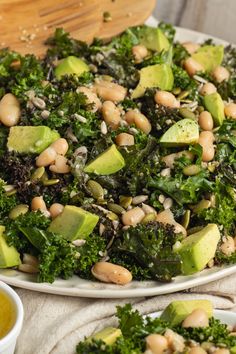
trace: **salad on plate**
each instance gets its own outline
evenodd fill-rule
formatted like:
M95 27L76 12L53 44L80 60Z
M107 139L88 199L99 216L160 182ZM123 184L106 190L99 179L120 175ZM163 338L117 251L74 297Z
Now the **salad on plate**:
M203 43L174 42L175 28L161 22L157 28L142 26L130 28L107 44L96 38L91 45L72 38L62 29L57 29L53 37L46 41L50 47L43 59L31 55L22 56L6 47L0 51L0 268L15 268L22 272L36 274L38 281L51 283L58 277L66 279L75 274L82 278L123 285L133 280L156 280L168 282L178 275L191 275L213 265L236 264L235 239L236 199L236 155L236 49L232 46L217 45L210 39Z

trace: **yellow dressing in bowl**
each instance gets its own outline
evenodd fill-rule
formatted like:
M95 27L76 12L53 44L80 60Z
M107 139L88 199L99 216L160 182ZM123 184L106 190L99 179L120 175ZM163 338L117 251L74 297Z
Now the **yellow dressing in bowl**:
M1 339L7 335L7 334L12 328L16 320L16 310L14 305L12 301L8 296L7 294L0 290L0 339Z

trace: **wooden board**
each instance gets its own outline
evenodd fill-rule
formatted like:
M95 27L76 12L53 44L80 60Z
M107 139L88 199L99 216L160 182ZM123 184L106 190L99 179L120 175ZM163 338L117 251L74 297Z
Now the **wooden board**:
M31 53L42 56L46 49L44 44L45 39L51 35L57 27L62 27L74 37L90 43L94 37L109 38L123 31L125 28L143 23L151 14L157 0L80 0L0 0L0 48L8 46L12 49L21 52L22 54ZM109 12L111 15L111 22L104 22L103 12Z

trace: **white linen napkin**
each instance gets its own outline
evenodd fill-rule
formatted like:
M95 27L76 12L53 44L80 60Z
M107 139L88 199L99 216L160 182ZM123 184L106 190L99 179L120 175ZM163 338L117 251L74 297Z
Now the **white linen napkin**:
M116 324L115 314L117 305L122 305L130 303L143 314L154 312L162 309L168 305L172 300L182 299L208 299L212 301L215 308L236 310L236 275L232 275L228 277L205 285L193 288L184 292L147 298L119 299L90 299L53 295L34 292L18 288L16 290L22 299L25 311L25 316L23 329L17 343L16 354L75 354L76 350L76 346L79 341L106 326Z

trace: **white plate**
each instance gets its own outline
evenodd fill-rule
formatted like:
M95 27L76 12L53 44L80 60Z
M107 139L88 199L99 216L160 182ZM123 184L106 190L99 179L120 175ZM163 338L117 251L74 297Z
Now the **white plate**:
M236 270L236 265L231 266L226 266L219 268L214 267L211 269L207 269L201 272L191 276L178 276L170 283L162 283L154 281L144 281L142 282L134 281L130 284L123 286L114 285L80 279L79 277L75 276L68 280L57 280L52 284L40 283L36 283L34 276L23 273L13 270L0 270L0 280L1 280L11 285L32 290L55 294L81 297L104 298L120 298L135 297L150 296L171 293L190 288L191 287L204 284L224 277L233 274ZM202 42L208 38L212 38L219 44L227 45L228 43L224 41L205 34L181 28L177 28L176 39L180 41L189 41ZM151 18L146 22L150 25L155 26L158 22L153 18Z
M213 313L214 317L218 319L223 323L227 324L228 325L235 326L236 324L236 313L228 311L220 310L214 310ZM162 312L163 311L159 311L154 313L148 314L148 316L153 318L160 317L160 316Z

